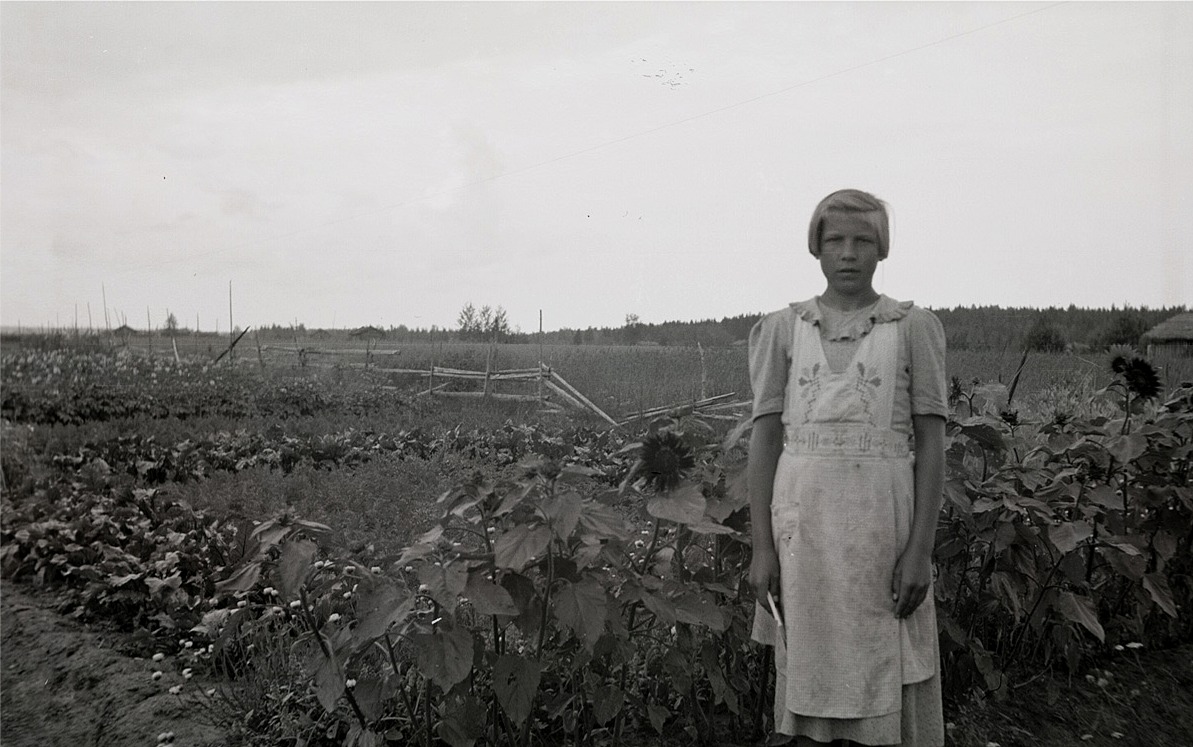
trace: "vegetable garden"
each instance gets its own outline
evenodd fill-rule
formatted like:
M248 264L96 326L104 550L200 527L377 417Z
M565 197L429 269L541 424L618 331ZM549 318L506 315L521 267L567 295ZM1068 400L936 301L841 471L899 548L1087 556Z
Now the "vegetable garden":
M150 631L154 680L221 727L231 744L384 745L747 744L764 740L771 712L768 652L748 641L754 602L743 580L750 555L743 472L748 431L678 411L630 431L475 402L458 408L375 386L361 371L262 371L104 351L32 350L3 357L4 425L0 569L6 579L54 590L67 612L93 625ZM1094 675L1118 659L1193 642L1193 487L1193 385L1161 382L1148 362L1126 349L1113 351L1101 385L1081 406L1044 412L1017 405L1012 387L953 379L945 504L938 526L936 595L948 716L978 702L999 702L1038 678Z

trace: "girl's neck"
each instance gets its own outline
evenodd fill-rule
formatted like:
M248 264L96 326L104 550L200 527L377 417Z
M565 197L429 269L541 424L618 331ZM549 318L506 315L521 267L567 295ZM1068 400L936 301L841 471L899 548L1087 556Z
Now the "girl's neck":
M842 294L829 287L820 297L821 302L839 311L849 312L859 310L872 305L879 299L880 295L872 287L856 294Z

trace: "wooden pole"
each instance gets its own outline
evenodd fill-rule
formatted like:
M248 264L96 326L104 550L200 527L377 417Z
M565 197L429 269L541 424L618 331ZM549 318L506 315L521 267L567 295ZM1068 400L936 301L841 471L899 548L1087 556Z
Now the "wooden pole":
M543 400L543 379L541 370L543 355L543 321L542 308L539 311L539 358L540 370L538 378L538 384L537 388L539 400L541 404Z
M587 409L582 403L577 400L565 390L549 380L543 380L544 385L559 395L568 403L578 409L582 410Z
M620 426L620 424L589 400L581 393L556 372L552 371L551 376L557 384L569 391L569 393L598 415L611 424L615 426Z
M110 333L111 331L110 320L106 298L106 287L101 282L101 290L103 301L106 330Z
M177 347L175 338L172 335L171 340L171 344L173 348L174 357L176 362L180 364L181 362L179 354Z
M232 307L232 281L229 279L229 328L230 340L234 335L234 329ZM234 354L233 349L235 346L235 341L233 341L228 350L230 365L234 363Z
M246 328L233 340L229 347L218 356L213 363L218 363L226 354L230 353L235 346L240 340L248 332L248 328ZM231 358L229 358L230 362Z
M707 399L707 375L705 357L705 353L701 343L698 341L697 345L699 354L701 375L700 400Z
M87 302L88 320L88 324L89 334L93 333L92 316L89 301Z
M259 362L262 371L264 371L266 367L262 351L261 343L260 343L258 331L254 331L254 338L258 354Z
M483 390L483 397L487 399L490 393L490 389L492 361L494 351L495 337L495 332L487 351L485 372Z
M436 358L434 344L434 326L432 326L430 332L430 337L432 357L429 374L429 391L433 391L436 389L434 380L435 364Z

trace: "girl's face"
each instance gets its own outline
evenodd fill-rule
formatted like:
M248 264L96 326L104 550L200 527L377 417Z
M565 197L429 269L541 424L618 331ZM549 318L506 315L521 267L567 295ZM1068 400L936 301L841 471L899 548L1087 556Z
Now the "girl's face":
M829 211L824 217L822 226L819 261L830 290L844 297L857 297L872 294L872 279L880 259L878 235L874 228L861 215Z

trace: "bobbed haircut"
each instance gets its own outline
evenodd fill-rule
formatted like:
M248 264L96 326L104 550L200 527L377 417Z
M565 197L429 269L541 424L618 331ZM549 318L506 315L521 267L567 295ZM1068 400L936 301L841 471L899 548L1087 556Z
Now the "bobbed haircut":
M889 217L886 203L868 192L854 189L843 189L830 194L820 201L814 211L809 225L808 242L809 250L814 257L820 258L824 218L830 212L839 212L855 215L867 221L877 234L879 255L880 259L885 259L889 252Z

